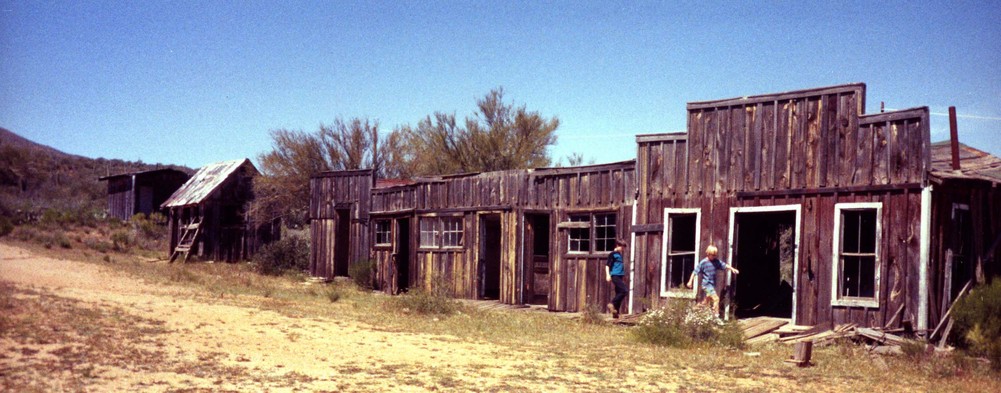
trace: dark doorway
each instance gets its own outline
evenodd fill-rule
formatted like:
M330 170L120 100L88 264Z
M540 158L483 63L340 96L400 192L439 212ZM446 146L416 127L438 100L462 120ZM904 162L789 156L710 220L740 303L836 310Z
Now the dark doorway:
M950 232L950 245L948 249L948 262L951 266L947 274L951 274L949 296L949 302L957 297L964 286L974 276L973 259L972 234L973 234L971 214L968 205L953 204L952 219L953 228Z
M350 209L336 209L336 227L334 243L334 276L348 276L350 237Z
M480 215L480 274L483 299L499 299L500 291L501 228L500 214Z
M735 214L735 254L731 257L735 268L740 269L740 274L733 277L735 282L733 298L736 307L735 314L737 318L747 318L761 316L792 318L794 286L794 264L796 248L796 211L779 211L777 212L759 212L739 213Z
M530 304L547 304L550 285L549 265L550 261L549 255L550 249L550 220L548 214L526 214L525 219L526 224L525 228L526 250L524 271L525 275L525 289L524 302Z
M409 250L410 240L410 222L408 218L396 219L396 250L393 255L396 272L396 289L397 293L406 293L409 289L410 275L409 268L410 254Z

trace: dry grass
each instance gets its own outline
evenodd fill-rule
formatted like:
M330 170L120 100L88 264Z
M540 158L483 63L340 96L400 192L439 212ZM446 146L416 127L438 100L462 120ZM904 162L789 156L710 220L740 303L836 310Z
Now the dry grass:
M360 322L374 330L406 334L416 333L433 335L438 342L490 343L504 348L504 355L516 354L526 364L499 386L470 386L454 370L407 364L381 364L377 369L367 368L365 372L405 385L431 390L469 390L534 391L543 386L577 386L583 390L675 390L705 385L704 373L713 369L712 390L784 390L853 391L878 390L902 391L997 391L1001 386L1001 377L982 363L959 356L872 356L859 346L847 343L814 349L814 367L794 368L782 362L793 352L790 346L774 344L750 348L743 351L709 346L680 349L637 343L623 326L589 323L548 313L532 312L486 312L463 308L453 315L417 314L387 306L392 297L356 289L352 283L306 284L301 276L270 277L257 275L248 264L170 264L144 261L126 254L114 254L113 262L102 261L97 254L88 259L91 263L108 265L152 283L183 286L195 289L203 301L218 302L274 311L293 318L327 318ZM156 337L160 332L154 320L135 319L117 309L91 310L50 294L25 293L34 303L13 302L18 311L0 317L7 337L23 335L26 340L49 340L55 342L83 342L88 339L98 340L92 351L69 345L53 364L39 366L41 371L72 367L67 360L88 359L98 372L103 363L95 360L104 357L120 368L134 361L133 369L148 368L199 374L196 368L222 367L211 357L181 364L157 365L152 359L157 358ZM224 371L234 378L251 378L263 386L308 386L311 376L290 374L284 377L262 376L250 370L229 367ZM629 377L630 373L624 371L670 370L672 382ZM33 310L44 309L66 310L50 322ZM57 248L46 249L35 245L33 251L66 257L68 251ZM357 391L370 390L363 385L346 383L338 390ZM82 371L74 386L86 390L87 380ZM0 308L10 308L12 294L0 298ZM109 337L126 337L125 344L111 344ZM337 373L350 373L353 366L339 366ZM488 374L487 363L477 369L475 364L470 368ZM293 342L301 338L291 332L286 338ZM31 387L19 378L16 387ZM58 330L57 326L75 326L68 331ZM72 335L47 339L47 334ZM431 352L436 342L429 342ZM111 356L112 351L123 355Z

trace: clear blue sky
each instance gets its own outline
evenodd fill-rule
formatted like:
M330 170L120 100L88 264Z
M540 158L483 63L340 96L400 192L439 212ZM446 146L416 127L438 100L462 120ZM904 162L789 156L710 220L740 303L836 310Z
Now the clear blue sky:
M636 153L634 134L685 130L685 103L854 82L868 83L867 113L878 112L881 100L888 108L931 107L932 141L948 138L947 106L958 106L961 141L1001 156L1001 5L995 2L949 4L908 2L744 2L732 3L503 1L391 2L164 1L0 1L0 125L43 144L79 155L199 166L215 161L251 157L270 148L269 129L284 128L310 131L339 117L370 117L386 129L413 123L435 111L456 112L461 118L475 111L475 100L496 86L504 86L508 100L562 120L554 159L576 152L599 162L632 159Z

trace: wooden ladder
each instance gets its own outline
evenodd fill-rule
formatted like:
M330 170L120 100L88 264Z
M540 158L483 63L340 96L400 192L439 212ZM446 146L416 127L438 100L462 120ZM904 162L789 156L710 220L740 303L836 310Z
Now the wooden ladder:
M175 259L183 253L185 255L181 262L186 262L198 236L201 222L197 221L188 224L184 226L182 235L169 260L169 263L173 263Z

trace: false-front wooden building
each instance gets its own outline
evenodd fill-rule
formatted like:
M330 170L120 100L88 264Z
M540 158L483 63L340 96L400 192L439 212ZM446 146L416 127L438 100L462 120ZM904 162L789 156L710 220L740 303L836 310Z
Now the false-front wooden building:
M369 258L376 263L376 286L393 294L416 287L445 290L457 297L476 299L495 299L508 304L547 304L551 310L577 311L588 305L603 305L610 291L604 280L604 262L616 239L628 234L635 187L634 161L570 168L547 168L452 175L408 181L373 181L371 171L346 171L322 173L312 178L311 224L313 241L312 274L325 277L344 275L352 262Z
M609 301L611 285L604 281L603 264L617 237L631 242L628 253L629 312L638 312L677 299L695 299L702 294L684 286L708 244L720 248L720 256L742 272L716 280L728 311L739 317L768 316L788 318L797 324L854 322L864 326L899 326L907 321L920 331L934 327L969 279L984 281L997 274L1001 235L1001 160L957 143L956 169L951 166L951 148L930 144L929 110L925 107L871 114L865 114L865 84L850 84L782 93L689 103L687 132L636 136L637 160L603 165L465 174L380 185L366 170L320 174L312 179L313 202L314 274L329 277L347 270L327 267L369 257L377 263L377 286L391 294L413 287L446 289L460 298L493 299L512 304L544 303L553 311L577 311Z
M632 308L639 311L644 303L656 306L672 298L693 298L701 295L683 287L707 245L718 245L721 256L742 272L717 281L728 308L739 317L764 315L788 318L800 325L853 322L865 326L893 326L909 320L920 331L936 324L949 303L948 285L954 289L972 275L971 260L985 261L998 252L985 246L1001 232L997 222L1001 201L995 187L999 179L980 176L984 168L946 174L933 165L933 149L929 139L929 112L926 107L865 115L865 84L849 85L688 104L688 132L638 136L638 197ZM963 225L969 229L969 240L950 240ZM948 267L950 249L968 252Z
M108 197L108 215L123 220L127 220L137 213L149 214L160 211L160 205L168 199L190 176L183 171L167 168L154 170L119 174L99 178L100 181L107 181Z
M195 255L202 259L231 262L250 258L259 246L270 241L279 234L277 222L259 222L251 215L251 205L254 199L253 179L259 172L248 159L211 163L201 168L161 206L168 211L169 250L172 262L178 255Z

